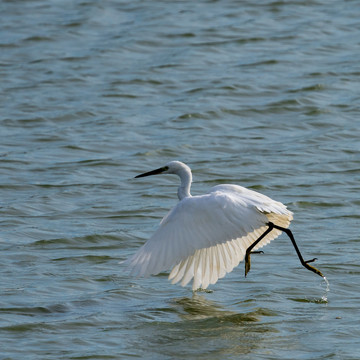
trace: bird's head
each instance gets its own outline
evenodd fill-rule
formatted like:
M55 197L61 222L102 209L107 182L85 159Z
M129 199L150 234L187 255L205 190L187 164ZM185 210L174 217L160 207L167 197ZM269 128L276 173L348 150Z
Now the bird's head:
M171 161L164 166L154 170L140 174L134 177L137 178L144 177L148 176L162 174L175 174L180 175L183 171L192 173L191 172L190 168L185 164L179 161Z

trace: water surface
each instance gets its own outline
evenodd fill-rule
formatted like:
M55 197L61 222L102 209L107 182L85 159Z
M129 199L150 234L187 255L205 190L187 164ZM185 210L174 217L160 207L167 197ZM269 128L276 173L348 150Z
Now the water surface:
M359 124L360 79L359 24L360 4L356 1L200 1L193 3L166 1L33 1L1 2L0 43L0 250L0 334L2 359L221 359L358 359L360 331L359 196L360 165ZM191 293L191 289L169 284L166 273L147 279L130 278L121 263L149 238L166 212L176 203L177 178L169 176L133 180L134 175L155 168L175 159L188 163L194 171L193 194L201 194L217 183L235 183L254 189L285 203L296 214L291 227L305 258L318 257L316 265L327 277L331 286L301 266L289 241L284 235L263 249L265 254L253 257L251 271L245 280L243 264L205 292Z

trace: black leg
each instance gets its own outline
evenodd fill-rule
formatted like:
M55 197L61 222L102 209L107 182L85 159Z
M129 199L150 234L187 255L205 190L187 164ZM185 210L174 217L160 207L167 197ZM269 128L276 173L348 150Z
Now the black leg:
M272 230L274 229L274 228L282 231L286 233L290 239L294 247L302 265L309 270L312 271L322 277L324 277L322 273L317 269L314 267L309 265L310 262L314 262L317 258L310 259L312 260L304 261L304 260L297 245L293 235L290 229L284 228L276 225L271 222L270 222L266 225L268 225L268 229L253 243L252 243L246 251L245 260L245 278L251 267L250 254L252 253L252 249Z
M245 278L251 267L250 255L252 251L252 250L268 233L274 228L274 224L270 222L269 224L268 222L268 228L255 242L250 245L246 251L245 258Z
M322 277L324 277L324 276L319 270L312 266L311 266L307 264L316 260L316 258L306 261L305 262L296 243L293 235L290 229L284 228L271 223L270 222L269 225L272 224L272 228L274 228L282 231L286 233L290 239L294 247L302 265L309 270L312 271Z

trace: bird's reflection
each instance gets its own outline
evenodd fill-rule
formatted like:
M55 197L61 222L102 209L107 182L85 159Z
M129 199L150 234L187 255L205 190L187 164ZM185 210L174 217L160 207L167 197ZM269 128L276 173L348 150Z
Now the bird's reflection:
M187 320L195 320L213 318L233 323L252 322L256 322L260 321L262 316L269 315L269 312L264 309L253 309L249 312L241 313L237 311L227 309L213 301L209 300L201 294L195 292L191 298L187 297L175 299L173 301L174 306L176 306L180 318Z
M267 334L276 332L272 325L264 319L268 316L277 316L272 311L262 308L254 308L251 300L249 309L249 302L239 303L235 307L243 307L244 312L226 309L225 307L207 299L202 294L194 293L192 297L185 297L172 300L172 303L181 321L176 322L177 335L181 334L186 339L191 338L191 343L201 343L204 338L216 345L216 350L220 358L225 358L230 354L248 354L256 350L267 337Z
M235 314L233 311L226 310L220 305L216 303L205 298L204 296L195 292L191 298L187 297L172 300L176 306L179 313L180 317L187 320L190 319L203 319L223 316Z

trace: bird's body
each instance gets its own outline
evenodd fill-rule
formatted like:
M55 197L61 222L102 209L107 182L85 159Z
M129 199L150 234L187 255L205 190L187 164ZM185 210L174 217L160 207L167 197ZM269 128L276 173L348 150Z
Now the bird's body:
M248 263L248 268L246 272L250 269L250 255L249 248L257 250L279 236L289 225L293 217L291 212L282 203L275 201L264 195L237 185L218 185L210 189L208 194L196 196L191 196L190 189L192 178L190 167L180 162L172 161L162 168L137 176L139 177L164 173L173 173L178 175L182 181L178 191L179 203L163 218L156 232L127 262L134 275L147 276L166 270L172 269L169 278L174 283L181 281L181 285L185 286L193 279L193 290L200 288L205 289L234 268L245 258ZM272 228L269 232L269 224L277 224Z

